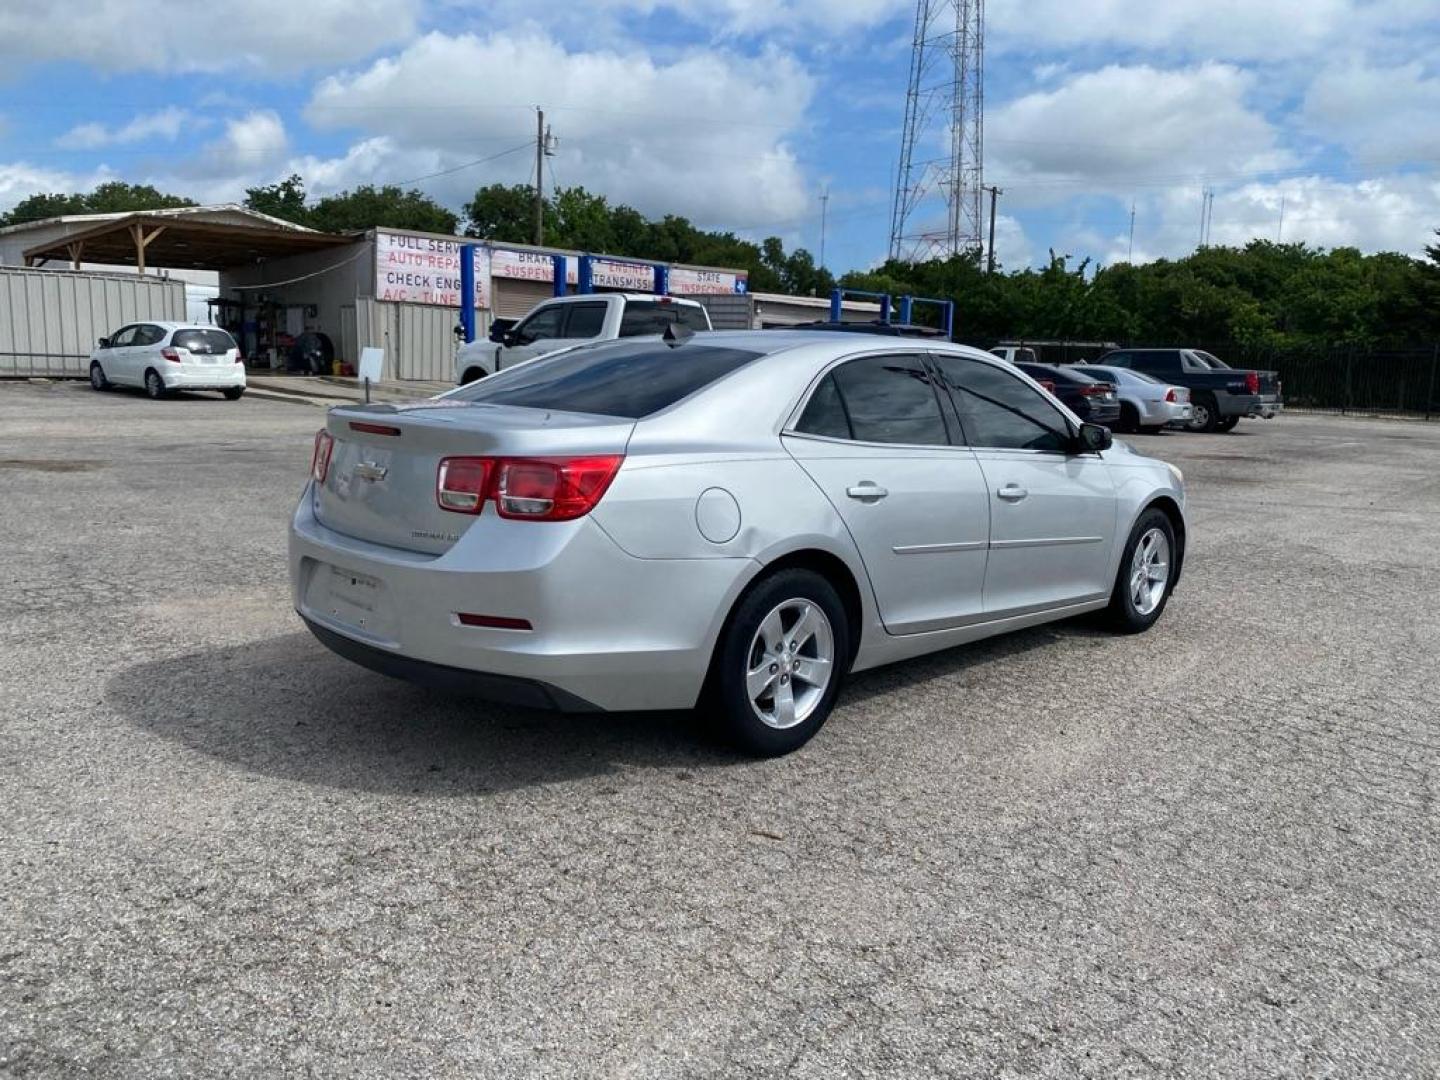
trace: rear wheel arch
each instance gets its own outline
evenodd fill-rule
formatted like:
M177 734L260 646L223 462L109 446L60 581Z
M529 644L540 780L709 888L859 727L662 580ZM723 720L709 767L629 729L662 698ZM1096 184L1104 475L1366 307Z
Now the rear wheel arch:
M859 584L849 566L838 556L820 549L803 549L782 556L766 564L764 568L747 587L746 591L765 578L785 569L805 569L813 571L826 579L841 597L849 630L849 655L847 665L852 662L858 650L864 615L864 606Z
M460 385L466 385L480 379L486 377L491 373L481 365L475 364L466 368L461 378Z

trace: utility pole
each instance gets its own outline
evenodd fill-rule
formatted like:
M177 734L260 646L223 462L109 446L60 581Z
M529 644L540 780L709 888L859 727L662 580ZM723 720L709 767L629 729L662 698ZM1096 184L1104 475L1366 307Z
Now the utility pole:
M1215 193L1212 188L1209 194L1208 199L1208 206L1205 229L1205 246L1209 247L1211 244L1211 233L1213 225L1213 217Z
M554 154L555 141L545 123L543 110L537 106L536 162L535 167L534 220L534 245L539 246L543 245L543 176L544 158Z
M989 238L987 250L987 274L993 274L995 270L995 237L997 204L998 196L1004 192L996 186L992 185L987 187L982 186L982 190L990 192L990 205Z
M823 192L821 196L822 209L821 214L820 244L819 249L819 269L824 270L825 264L826 226L829 194L828 187Z
M1283 243L1283 233L1284 217L1286 201L1285 196L1282 195L1279 214L1279 223L1277 233L1277 244Z
M1133 198L1130 212L1129 227L1129 233L1127 249L1127 264L1133 264L1133 244L1136 213L1136 206Z

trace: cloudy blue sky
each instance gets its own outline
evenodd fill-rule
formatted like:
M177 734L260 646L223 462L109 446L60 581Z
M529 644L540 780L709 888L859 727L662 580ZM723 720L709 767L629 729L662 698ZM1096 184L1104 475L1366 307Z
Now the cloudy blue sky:
M192 0L0 0L0 209L37 190L80 190L111 177L146 182L208 202L238 199L246 187L298 172L320 193L369 182L413 183L456 208L481 184L527 180L536 104L543 106L560 141L546 184L581 185L652 214L682 213L702 224L819 248L819 192L830 190L827 263L836 270L869 265L885 256L914 5L890 0L497 0L227 0L222 12ZM1202 189L1215 189L1212 243L1277 236L1284 199L1284 239L1417 253L1440 220L1440 10L1431 0L989 0L985 178L1003 187L997 252L1010 268L1043 260L1048 248L1109 263L1125 257L1131 205L1135 206L1135 260L1184 254L1198 239Z

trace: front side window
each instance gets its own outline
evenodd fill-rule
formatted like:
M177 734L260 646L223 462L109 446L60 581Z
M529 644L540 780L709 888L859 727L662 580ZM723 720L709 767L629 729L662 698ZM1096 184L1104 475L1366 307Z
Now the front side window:
M536 341L560 338L562 320L564 315L563 309L559 304L535 311L517 327L515 333L515 341L517 345L527 345Z
M839 366L818 386L796 427L801 432L866 442L907 445L949 445L949 439L931 377L917 356L905 355L860 357Z
M137 328L134 326L126 326L115 332L109 339L111 348L126 347L133 345Z
M568 339L590 339L599 336L603 329L607 307L604 302L587 302L569 305L566 327L563 336Z
M955 404L967 442L974 447L1066 452L1071 444L1070 428L1065 418L1048 400L1019 378L996 366L962 357L938 356L934 358Z
M481 404L504 405L636 419L651 415L700 390L763 355L756 351L706 346L689 342L677 345L653 341L582 346L509 369L456 391L448 398Z

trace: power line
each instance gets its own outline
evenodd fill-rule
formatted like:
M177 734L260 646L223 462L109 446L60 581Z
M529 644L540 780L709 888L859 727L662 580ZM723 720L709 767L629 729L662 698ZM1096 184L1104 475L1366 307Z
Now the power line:
M492 155L452 167L405 180L385 182L394 186L404 186L424 180L452 174L487 163L528 148L533 144L527 140L526 142Z

